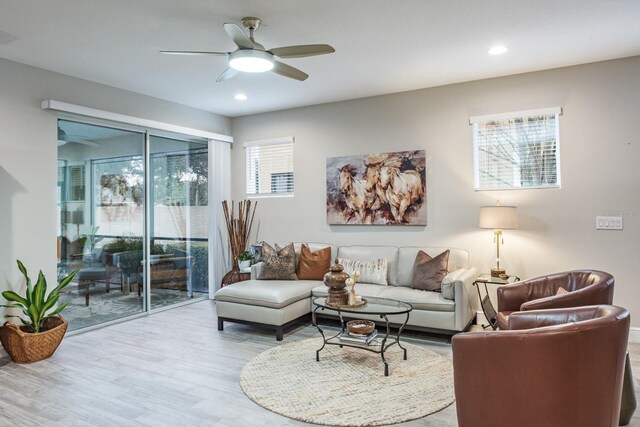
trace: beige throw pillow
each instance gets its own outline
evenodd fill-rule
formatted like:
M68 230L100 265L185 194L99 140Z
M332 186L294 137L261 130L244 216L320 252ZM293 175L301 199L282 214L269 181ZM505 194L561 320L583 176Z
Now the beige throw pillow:
M450 251L446 250L434 258L420 250L417 255L414 264L412 280L412 288L430 291L441 291L442 282L448 271L448 260Z
M293 242L283 248L279 248L276 244L276 250L267 243L263 243L262 251L264 266L258 280L296 280L297 278L295 272L296 265L295 262L295 252Z
M358 279L358 283L367 283L372 284L387 285L387 277L388 263L386 259L382 258L372 261L359 261L339 258L338 263L342 264L346 273L352 278L355 271L359 271L360 275Z

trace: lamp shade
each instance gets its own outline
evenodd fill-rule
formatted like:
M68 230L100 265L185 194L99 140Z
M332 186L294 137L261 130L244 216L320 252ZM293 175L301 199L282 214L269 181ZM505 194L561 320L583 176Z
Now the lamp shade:
M518 225L516 207L512 206L485 206L480 208L479 223L479 228L498 229L516 229Z

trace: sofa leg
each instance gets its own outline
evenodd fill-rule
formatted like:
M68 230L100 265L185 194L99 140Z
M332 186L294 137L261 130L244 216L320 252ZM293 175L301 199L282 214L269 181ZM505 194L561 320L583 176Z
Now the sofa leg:
M278 341L282 341L283 339L283 327L281 326L277 327L276 328L276 340Z
M224 327L223 324L224 322L222 321L224 320L218 319L218 331L223 331Z

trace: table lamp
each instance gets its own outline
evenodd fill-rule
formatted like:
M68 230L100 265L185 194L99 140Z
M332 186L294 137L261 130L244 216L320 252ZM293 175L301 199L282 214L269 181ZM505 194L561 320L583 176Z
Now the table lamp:
M505 269L500 268L500 244L504 242L502 236L502 229L517 229L517 218L516 207L512 206L501 206L498 200L495 206L484 206L480 208L479 223L479 228L494 229L494 240L496 244L496 267L491 269L491 277L498 277L506 275Z

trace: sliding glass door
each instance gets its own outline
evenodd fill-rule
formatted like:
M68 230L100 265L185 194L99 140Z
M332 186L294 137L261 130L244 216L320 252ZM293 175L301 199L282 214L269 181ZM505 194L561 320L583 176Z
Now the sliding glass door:
M154 135L147 131L138 131L65 120L58 120L58 277L63 276L74 270L79 270L75 280L61 296L61 301L70 303L63 314L70 321L70 329L77 329L112 321L208 295L208 148L206 140L188 140L171 135Z
M151 207L149 229L151 243L150 270L150 307L154 309L208 294L208 150L207 143L182 140L166 137L151 135L149 141L150 192L149 197Z
M144 133L59 119L58 124L58 208L59 218L58 241L58 277L63 276L74 270L79 270L74 281L61 295L61 302L69 303L63 314L69 321L72 330L114 320L141 313L144 309L142 294L144 287L135 288L143 274L139 267L143 254L145 186L143 154L145 145Z

